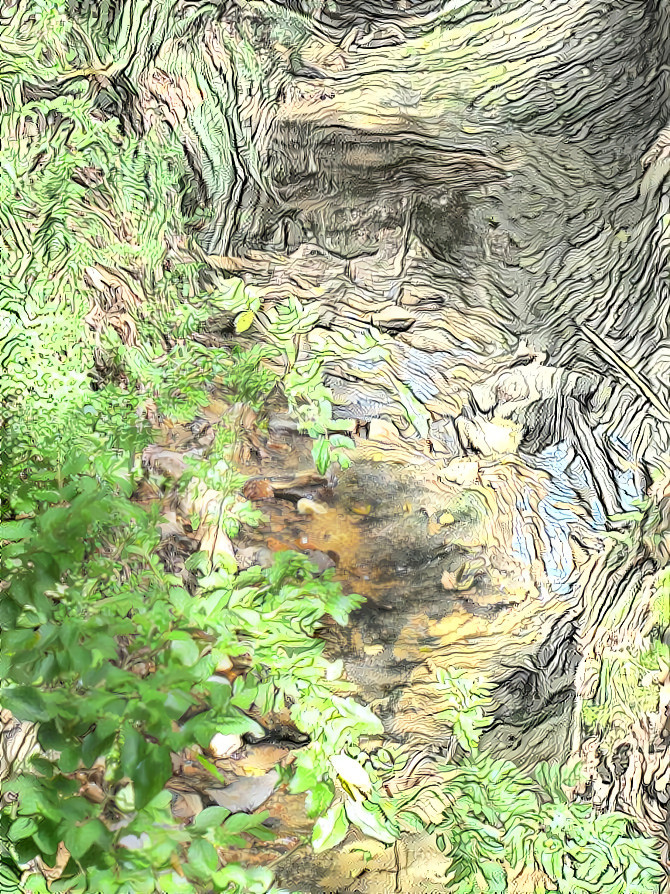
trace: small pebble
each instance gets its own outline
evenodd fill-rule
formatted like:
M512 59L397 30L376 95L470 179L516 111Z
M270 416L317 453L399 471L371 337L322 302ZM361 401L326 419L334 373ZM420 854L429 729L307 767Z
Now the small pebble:
M303 515L322 515L328 513L328 508L323 504L311 499L306 498L302 498L297 501L296 507L299 513Z
M242 749L243 742L240 736L235 734L228 734L217 733L213 737L209 745L209 751L217 758L225 758Z

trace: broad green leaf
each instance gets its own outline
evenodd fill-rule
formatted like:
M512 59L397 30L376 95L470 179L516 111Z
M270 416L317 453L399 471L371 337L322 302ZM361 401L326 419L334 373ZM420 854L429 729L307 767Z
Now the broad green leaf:
M172 768L169 749L151 743L144 757L131 775L134 784L135 800L135 808L142 808L160 791L171 776Z
M325 475L330 467L331 459L331 452L329 442L327 438L320 438L313 443L312 452L312 456L317 470L321 475Z
M224 823L224 828L226 832L236 833L249 831L253 832L254 828L260 826L264 820L268 818L269 815L267 811L263 811L259 814L249 815L240 813L229 816Z
M190 846L188 852L188 863L186 867L187 871L192 871L201 878L205 878L215 872L218 866L219 859L215 848L210 842L201 838L197 838Z
M178 659L183 664L188 667L194 665L198 660L200 656L200 651L196 643L188 633L177 631L170 634L170 650Z
M334 793L332 786L324 782L319 782L311 789L307 791L305 802L307 814L310 817L318 816L323 813L332 802Z
M36 688L29 686L16 686L1 689L0 697L3 707L9 710L18 720L26 722L38 722L50 720L51 714L44 697Z
M344 839L348 829L348 823L343 804L338 802L329 809L325 816L317 820L312 835L312 846L316 854L334 847Z
M351 822L367 835L384 843L391 844L396 840L396 837L390 829L374 814L365 807L363 802L355 801L347 799L345 807L347 816Z
M74 858L79 859L96 843L101 845L111 837L109 832L100 820L96 819L90 819L79 825L75 825L65 832L64 839L64 843Z
M30 837L38 829L38 824L35 818L24 816L19 816L12 824L9 830L9 836L10 840L15 841Z
M230 811L225 808L216 806L206 808L197 815L194 820L192 826L194 830L203 831L220 826L230 815Z
M34 527L34 519L22 519L24 520L0 522L0 541L16 542L22 540L30 535Z

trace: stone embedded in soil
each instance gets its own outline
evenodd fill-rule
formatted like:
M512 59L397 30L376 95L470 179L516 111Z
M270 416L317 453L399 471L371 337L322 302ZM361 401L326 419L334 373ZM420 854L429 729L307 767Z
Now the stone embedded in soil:
M228 757L243 748L243 742L241 736L234 734L228 734L216 733L213 737L209 745L209 752L216 758L221 758Z
M279 779L279 772L274 768L262 776L254 776L240 777L224 788L214 787L209 788L205 791L217 805L224 807L234 813L240 812L251 813L265 803L272 794Z
M331 556L319 550L304 550L309 559L318 569L319 573L323 573L327 570L335 568L336 564Z
M202 798L195 792L183 792L172 792L172 797L171 810L174 817L184 821L191 820L203 810L203 805Z
M322 515L328 513L328 507L324 504L308 498L301 498L296 505L297 511L302 515Z
M475 460L454 459L443 468L439 473L440 478L446 480L462 485L472 484L476 482L479 477L479 463Z

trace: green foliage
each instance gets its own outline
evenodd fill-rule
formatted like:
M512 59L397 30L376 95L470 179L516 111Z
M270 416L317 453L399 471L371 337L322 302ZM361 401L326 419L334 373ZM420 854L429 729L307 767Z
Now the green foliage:
M349 467L351 463L349 457L345 451L348 449L353 449L355 445L351 438L341 435L336 434L328 438L320 438L315 441L312 450L312 454L317 470L321 475L325 474L333 463L338 463L341 468L345 469Z
M475 752L459 766L448 764L441 767L442 783L431 785L432 808L430 821L425 814L426 787L420 787L396 797L384 808L400 829L412 830L426 828L435 833L438 845L447 852L451 862L448 879L449 889L457 894L478 894L482 891L508 892L509 870L515 875L523 869L540 871L546 879L546 890L577 894L598 891L626 894L658 891L663 874L656 843L637 834L629 817L617 813L597 814L591 805L570 801L566 793L569 785L574 784L576 777L558 766L540 764L532 775L523 773L514 764Z
M379 799L377 787L368 798L391 832L429 830L450 860L447 882L453 894L478 894L482 891L505 893L509 888L509 874L516 876L522 869L538 871L545 877L546 890L575 894L599 891L618 894L658 892L663 875L657 843L638 835L630 818L618 813L597 813L591 804L576 802L568 796L578 779L578 771L543 763L527 774L508 761L498 760L478 749L478 740L484 724L482 711L489 699L489 687L456 670L438 671L438 682L447 705L440 715L452 721L454 734L467 756L457 763L436 764L433 776L427 782L389 798ZM366 759L365 765L374 779L393 778L408 758L401 752L393 756L381 752ZM322 819L321 830L325 842L339 834L332 810L329 823Z
M457 671L436 668L436 681L434 685L435 690L440 696L441 701L446 702L446 707L439 711L435 716L451 721L453 734L461 747L466 751L473 751L477 746L480 735L487 724L484 713L487 697L492 687L481 680L474 681L464 674Z
M38 750L23 773L5 783L18 799L6 802L0 817L0 844L9 877L38 855L52 866L63 841L71 856L53 890L121 892L266 891L272 881L269 871L221 864L218 850L272 837L262 815L230 815L222 808L207 808L188 829L173 820L165 784L172 772L171 756L186 747L204 748L216 732L262 733L256 717L289 705L295 724L312 738L296 765L290 785L308 793L314 817L327 809L335 791L330 756L382 727L370 710L347 697L340 666L327 661L314 631L325 613L342 624L361 598L344 594L328 573L319 578L303 556L283 554L270 570L251 569L238 577L220 569L201 579L196 597L158 560L158 509L147 510L131 499L141 473L138 456L150 439L147 410L175 422L191 420L208 401L214 383L231 399L260 406L276 379L263 365L267 348L204 348L193 336L215 316L234 312L238 334L249 329L260 302L235 279L206 295L198 291L198 266L171 259L169 246L182 237L178 208L184 165L180 146L153 131L138 139L127 135L116 118L100 113L85 73L71 68L108 55L114 39L92 42L66 8L34 1L23 6L1 39L11 63L3 69L0 126L0 250L2 353L2 568L0 703L22 721L38 723ZM182 481L198 478L221 495L221 525L229 536L260 515L238 494L243 481L227 463L230 434L220 429L208 464L190 469ZM8 103L31 78L63 84L58 96L19 104ZM104 771L104 800L87 801L75 775L97 763ZM231 684L215 671L221 662L244 656L246 671ZM32 875L24 890L46 890L41 875ZM190 563L195 570L208 564L196 555Z
M218 871L216 847L244 844L243 835L266 836L261 817L241 818L235 827L219 811L206 826L204 814L188 832L170 821L169 800L161 790L171 774L170 754L196 743L205 747L216 732L262 732L247 712L254 704L261 715L289 704L295 724L313 739L299 757L294 789L316 788L317 813L326 807L332 787L329 757L365 734L382 730L369 709L338 695L341 666L329 664L314 633L324 613L343 623L361 598L345 595L328 574L317 578L305 556L283 553L269 570L251 569L236 577L219 570L202 579L197 600L186 591L180 579L166 572L157 559L157 517L131 501L132 478L98 470L95 476L85 455L71 454L46 493L42 478L22 495L23 507L33 506L34 522L23 538L3 550L3 571L8 584L2 606L1 703L19 719L39 723L39 742L45 756L33 760L32 772L10 782L19 799L6 832L13 856L22 864L38 854L51 864L59 841L64 841L73 858L64 878L86 876L87 891L195 890L207 874L208 890L227 890L232 878L230 866ZM103 759L108 796L99 807L84 800L71 773ZM215 671L222 660L243 655L248 671L231 685ZM209 472L209 486L238 483L219 460ZM176 848L186 883L171 872L170 859ZM154 672L138 671L150 657Z

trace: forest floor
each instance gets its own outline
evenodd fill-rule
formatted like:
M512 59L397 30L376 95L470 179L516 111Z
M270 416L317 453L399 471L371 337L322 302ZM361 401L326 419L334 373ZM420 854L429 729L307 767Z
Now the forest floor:
M332 569L345 588L367 597L345 628L334 625L323 629L329 658L342 660L351 691L383 718L385 731L377 744L400 743L414 767L412 777L398 780L399 786L426 784L432 759L452 753L456 744L439 674L459 668L466 686L492 691L501 671L530 661L567 605L564 597L550 595L548 580L513 551L513 529L505 510L513 512L525 474L513 463L480 463L430 451L420 441L403 438L391 422L372 421L366 438L355 436L352 467L322 476L314 471L311 439L298 431L295 422L279 404L269 408L267 427L259 428L253 409L237 404L231 412L239 417L238 468L247 478L244 493L264 513L261 525L244 528L232 546L238 567L272 563L272 554L286 550L302 552L323 572ZM448 861L427 832L402 836L390 856L377 842L356 829L336 850L309 860L301 843L313 825L304 811L305 796L274 788L277 768L291 764L302 738L289 719L275 716L264 740L252 745L232 736L214 763L225 779L226 789L212 789L212 778L186 752L168 786L174 794L173 811L182 821L195 816L209 800L241 810L268 809L276 841L257 850L226 853L226 859L273 867L290 889L379 892L393 890L427 892L443 877ZM174 507L174 493L162 493L156 484L190 452L207 444L224 415L230 420L231 407L214 399L191 424L157 428L155 444L143 452L149 476L139 498L162 501L162 556L177 571L197 546L186 519ZM567 756L566 742L559 756L555 736L536 728L532 750L523 732L503 724L498 726L496 756L520 757L525 763ZM553 716L548 723L564 737L571 719Z

